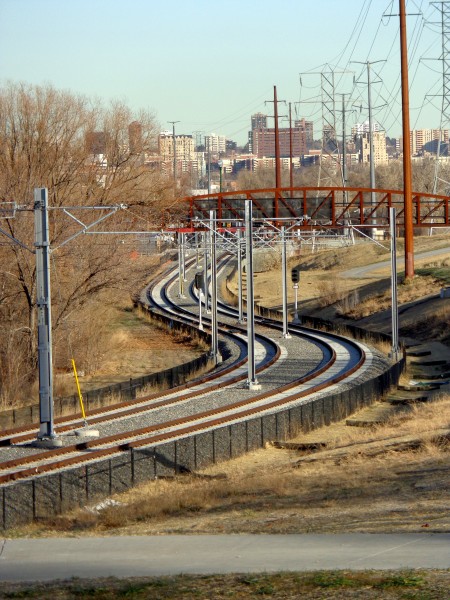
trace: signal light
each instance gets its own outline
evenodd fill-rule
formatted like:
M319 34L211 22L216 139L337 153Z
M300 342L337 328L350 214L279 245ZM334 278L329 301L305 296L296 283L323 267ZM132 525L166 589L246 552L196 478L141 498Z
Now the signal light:
M296 268L292 268L291 273L291 277L292 283L296 284L299 283L300 279L300 271L299 267L294 267Z
M198 290L199 290L203 289L204 285L204 278L203 273L196 273L195 276L194 283L194 287Z

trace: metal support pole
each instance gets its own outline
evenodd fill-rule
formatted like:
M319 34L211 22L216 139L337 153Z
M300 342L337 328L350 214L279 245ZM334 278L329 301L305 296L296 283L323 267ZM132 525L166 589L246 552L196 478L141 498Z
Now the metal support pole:
M216 253L216 211L210 210L211 254L211 317L212 339L212 355L216 366L222 362L222 357L219 351L218 342L218 330L217 307L217 276Z
M208 274L208 258L209 236L209 232L204 232L204 253L203 257L204 261L203 267L204 275L204 289L205 305L205 309L206 315L210 313L209 305Z
M52 347L51 301L50 284L50 246L48 216L48 190L44 188L35 188L34 194L35 244L36 252L36 274L38 342L39 387L40 427L37 439L44 443L52 445L62 445L56 442L56 435L54 431L53 414L53 380Z
M298 291L299 285L294 283L293 287L295 296L294 305L294 317L292 321L293 324L300 324L301 322L298 315Z
M207 178L208 184L208 194L212 193L211 192L211 155L210 146L211 136L209 136L208 139L208 147L207 151L208 163L208 180Z
M182 235L183 234L179 233L178 238L178 277L179 289L178 298L185 298L184 289L184 282L182 262L182 258L183 254L182 249Z
M398 328L399 328L398 317L397 280L396 247L396 209L390 206L389 213L390 232L391 240L391 295L392 333L392 341L391 356L396 362L399 357L399 337Z
M253 261L252 234L252 200L245 200L245 217L246 257L247 285L247 326L248 348L248 376L247 385L249 389L261 389L256 377L255 356L255 336L254 313Z
M201 289L198 289L198 293L199 309L199 330L203 331L202 314L202 293L203 293Z
M201 267L199 263L199 232L195 232L194 237L195 241L196 257L196 268L197 270L201 269Z
M241 229L237 229L237 245L238 251L237 255L238 275L238 304L239 314L238 323L244 323L243 304L243 291L242 268L242 233Z
M188 281L187 280L186 273L186 266L185 255L186 251L185 234L181 232L181 261L182 277L184 282Z
M282 293L283 315L283 338L289 338L290 336L288 328L288 318L287 295L287 267L286 244L286 237L285 226L282 226L281 229L282 251Z

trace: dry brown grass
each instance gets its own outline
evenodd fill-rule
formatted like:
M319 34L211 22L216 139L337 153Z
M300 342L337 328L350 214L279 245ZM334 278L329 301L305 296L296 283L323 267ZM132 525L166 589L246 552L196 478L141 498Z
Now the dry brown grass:
M348 293L342 282L338 279L325 278L318 281L317 285L318 299L318 303L320 307L329 306L341 302L348 297Z
M342 303L338 308L338 315L353 319L361 319L381 311L390 309L392 303L390 290L372 295L367 297L359 303L353 302L348 303L348 310ZM403 304L420 299L427 295L439 293L442 285L439 281L434 278L429 276L417 277L410 281L406 281L398 286L397 292L399 304Z
M268 448L210 468L198 474L158 480L135 488L113 498L120 503L100 511L83 509L55 519L51 523L28 526L27 535L36 535L80 531L95 534L115 532L119 534L276 532L283 533L357 531L375 532L398 531L419 531L424 527L433 531L450 531L450 519L447 508L449 457L448 445L431 440L434 430L450 427L450 396L444 396L436 402L415 407L409 413L371 430L331 425L317 433L327 440L327 449L345 448L345 456L330 462L318 460L293 469L301 456L298 452ZM365 456L361 449L370 442L377 443L381 449L388 442L405 434L423 440L421 448L400 452L386 451L373 457Z
M432 339L436 341L440 341L450 346L450 305L444 303L440 308L436 309L433 314L426 314L416 319L414 323L410 324L408 328L408 334L414 337L421 339L425 338Z

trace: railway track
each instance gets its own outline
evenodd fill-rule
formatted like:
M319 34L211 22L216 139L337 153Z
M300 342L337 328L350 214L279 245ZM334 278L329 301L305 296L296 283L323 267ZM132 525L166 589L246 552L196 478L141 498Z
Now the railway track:
M63 443L61 448L43 450L32 446L36 429L24 428L4 432L0 438L0 485L22 480L119 455L125 451L153 446L169 440L177 440L226 425L242 422L256 415L272 413L342 386L351 386L356 378L372 366L372 353L367 347L333 334L315 332L302 327L290 327L291 339L283 339L278 322L265 320L259 323L255 346L258 377L262 388L259 393L249 390L246 384L246 330L238 324L236 311L220 303L220 338L224 348L231 348L230 354L221 366L208 375L163 393L147 395L138 399L88 413L89 428L95 425L100 435L93 439L74 437L83 429L84 421L76 416L55 420L55 428ZM198 323L198 304L190 285L187 299L176 299L175 283L176 277L173 272L149 288L147 295L148 303L155 309L192 325ZM188 272L192 275L193 267L188 265ZM208 328L208 320L205 316L204 324Z

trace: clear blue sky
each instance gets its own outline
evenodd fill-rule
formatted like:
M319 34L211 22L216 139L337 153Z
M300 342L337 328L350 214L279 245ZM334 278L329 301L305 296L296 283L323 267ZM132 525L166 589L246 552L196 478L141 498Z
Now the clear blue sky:
M279 99L292 102L293 114L316 121L316 137L320 137L321 109L317 101L320 90L320 76L314 74L330 67L340 70L353 70L358 84L353 86L353 74L341 75L336 72L337 92L353 94L353 100L363 111L347 115L348 124L367 119L367 68L349 61L387 61L372 65L374 118L394 137L401 134L399 83L400 60L397 16L383 18L383 14L398 14L398 0L227 0L222 2L199 0L0 0L0 83L10 80L37 84L50 83L55 87L102 99L106 103L111 99L122 99L133 108L151 110L163 129L172 128L166 121L177 120L176 133L213 132L245 144L251 114L258 111L272 113L273 86L277 86ZM425 0L408 0L407 13L423 13L408 17L412 127L439 127L441 98L425 94L439 95L442 89L441 62L420 59L441 56L441 38L438 11ZM280 106L279 115L287 115L287 108Z

